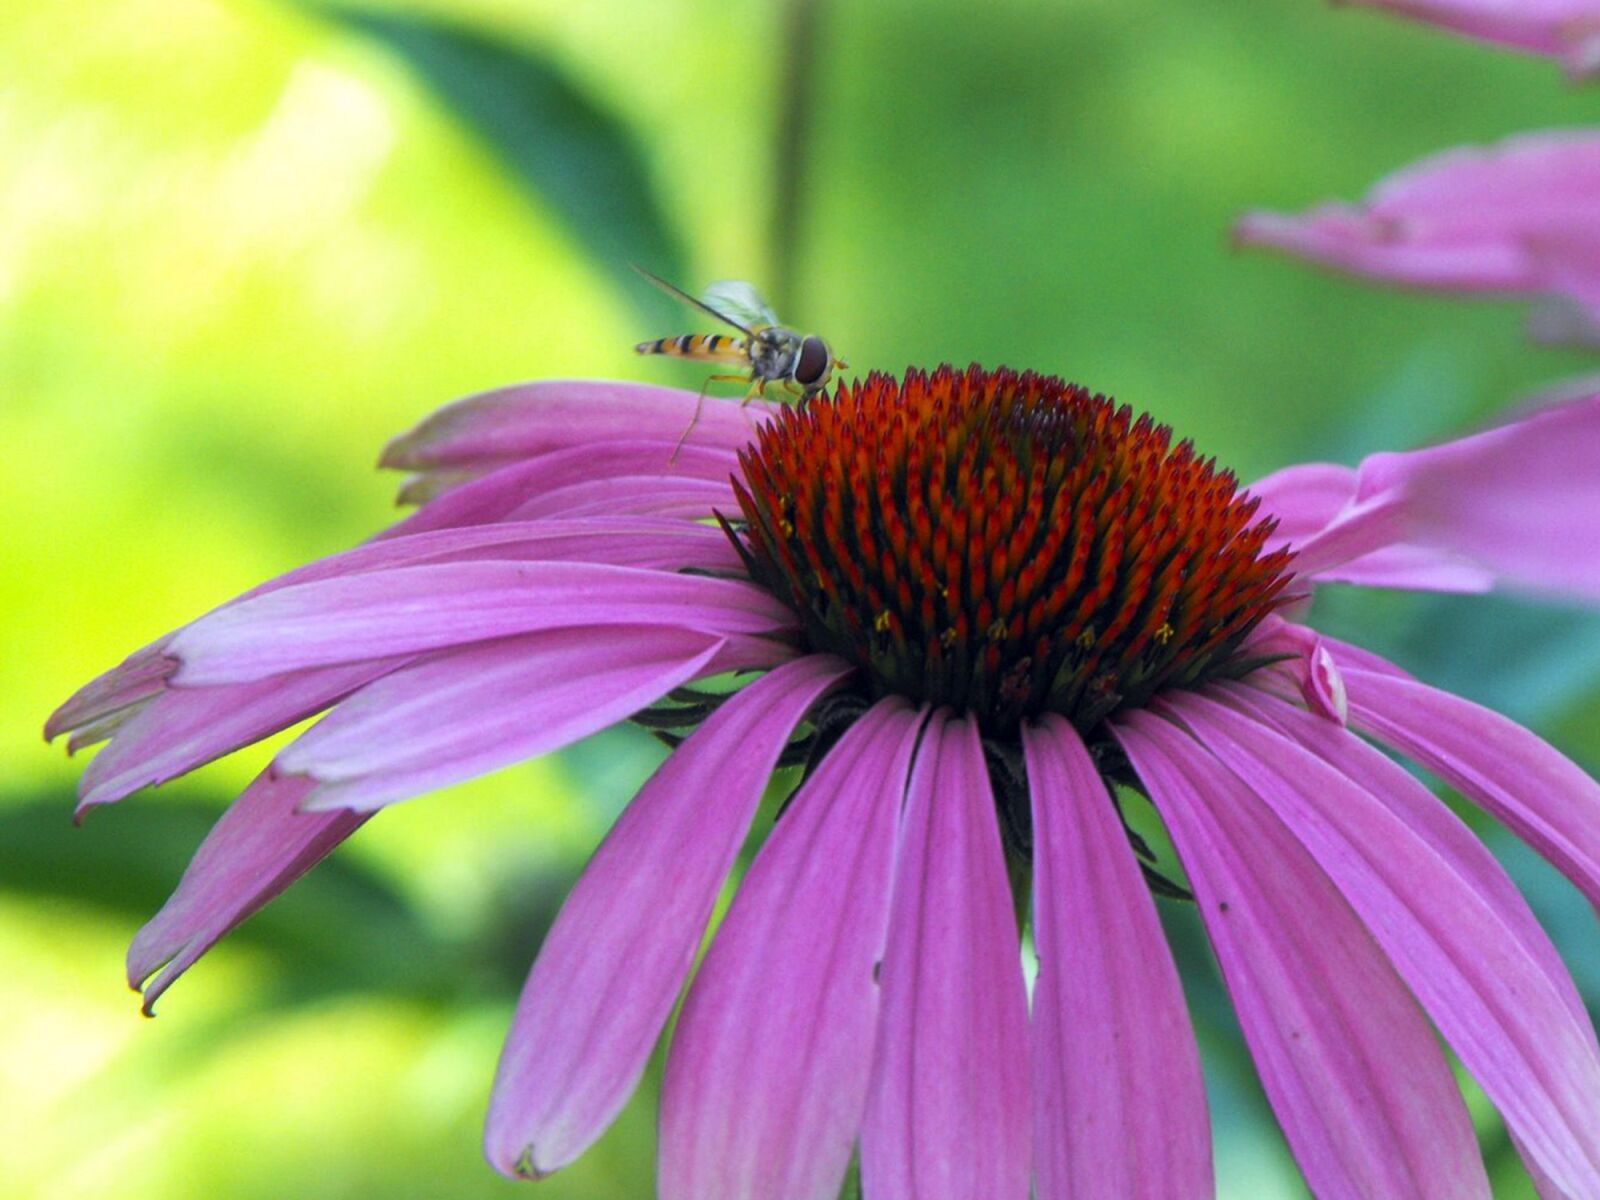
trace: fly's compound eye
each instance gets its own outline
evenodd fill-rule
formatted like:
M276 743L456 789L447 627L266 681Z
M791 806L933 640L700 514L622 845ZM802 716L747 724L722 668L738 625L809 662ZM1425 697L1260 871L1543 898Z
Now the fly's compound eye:
M802 341L793 371L794 380L803 387L813 387L825 379L831 367L832 357L827 345L821 337L809 336Z

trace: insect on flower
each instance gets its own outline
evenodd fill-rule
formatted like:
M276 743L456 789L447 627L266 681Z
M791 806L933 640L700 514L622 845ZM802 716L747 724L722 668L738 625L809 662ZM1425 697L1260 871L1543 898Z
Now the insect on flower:
M733 279L710 284L701 300L636 265L640 274L670 295L740 331L741 335L687 333L638 344L635 349L641 355L662 355L698 361L739 365L741 372L709 375L700 391L700 402L712 381L749 381L745 402L765 395L768 384L781 384L796 395L796 403L802 408L811 398L825 390L835 370L849 365L834 356L826 341L816 334L801 334L781 323L753 284ZM679 441L679 449L699 420L701 404L697 402L694 415Z

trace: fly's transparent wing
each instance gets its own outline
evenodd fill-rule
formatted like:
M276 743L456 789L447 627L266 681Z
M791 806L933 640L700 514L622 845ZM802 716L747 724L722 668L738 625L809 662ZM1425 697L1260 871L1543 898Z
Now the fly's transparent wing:
M755 287L749 282L738 280L722 280L710 284L706 289L702 298L705 305L729 316L742 324L756 326L771 326L779 323L771 308Z

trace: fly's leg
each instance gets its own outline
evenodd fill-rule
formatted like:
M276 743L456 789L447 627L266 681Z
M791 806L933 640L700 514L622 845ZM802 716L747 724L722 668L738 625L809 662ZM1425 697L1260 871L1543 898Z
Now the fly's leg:
M744 382L748 377L741 374L714 374L707 377L698 393L694 412L690 422L676 443L668 462L669 467L675 464L678 455L687 439L697 425L708 389L711 383L720 381L735 382Z

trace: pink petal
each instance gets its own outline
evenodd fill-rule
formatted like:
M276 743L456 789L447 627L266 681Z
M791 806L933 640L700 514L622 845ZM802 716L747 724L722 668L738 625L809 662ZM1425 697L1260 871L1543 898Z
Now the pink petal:
M1022 733L1032 800L1034 849L1034 931L1040 966L1034 992L1033 1045L1034 1135L1038 1200L1180 1200L1213 1195L1211 1144L1206 1101L1197 1048L1177 973L1157 913L1105 784L1075 730L1053 714Z
M658 1192L662 1200L835 1200L865 1106L879 1003L874 967L883 952L889 913L895 832L913 750L924 716L894 697L879 702L851 727L796 797L751 868L688 993L668 1058L661 1105Z
M1407 455L1378 456L1366 470L1376 477L1374 484L1404 495L1409 538L1467 556L1516 584L1600 599L1600 398L1594 395L1534 414L1476 437Z
M260 682L199 689L177 688L165 691L120 728L112 742L91 761L80 782L79 814L91 807L116 801L143 787L162 783L311 716L363 685L395 669L407 659L393 658L351 665L323 668Z
M1558 295L1585 307L1594 321L1600 296L1593 273L1600 268L1600 180L1600 134L1587 130L1529 133L1489 147L1464 147L1431 157L1378 183L1359 204L1325 204L1298 215L1255 212L1242 217L1234 230L1240 243L1275 247L1333 268L1393 283L1455 291Z
M1600 456L1600 396L1590 395L1526 414L1505 425L1417 451L1371 455L1354 472L1322 466L1293 468L1261 482L1264 511L1284 513L1280 534L1296 551L1295 570L1311 577L1368 584L1462 591L1485 590L1497 581L1600 599Z
M510 515L512 519L566 518L637 514L676 517L691 520L705 520L720 510L730 509L736 504L729 483L695 479L681 479L656 475L636 475L577 482L545 492L518 505Z
M663 569L742 570L742 563L722 530L660 518L636 517L596 517L558 522L531 521L476 528L447 528L405 536L392 536L311 562L266 582L227 603L234 604L284 588L355 573L426 563L507 559L574 560ZM167 679L177 668L177 660L166 653L169 634L83 687L52 716L46 727L46 738L100 724L108 736L119 724L105 720L165 691ZM91 743L95 738L82 740L74 749Z
M1586 42L1600 26L1600 4L1594 0L1349 0L1350 3L1383 9L1481 41L1560 58L1574 76L1581 76L1595 69L1582 50Z
M1324 870L1372 934L1469 1071L1476 1077L1527 1150L1560 1187L1600 1195L1600 1063L1592 1032L1573 1012L1542 966L1496 917L1492 906L1404 820L1313 755L1258 723L1198 694L1178 694L1169 707L1271 808Z
M544 942L528 979L499 1066L487 1125L486 1154L507 1175L541 1177L571 1162L610 1124L633 1090L688 972L722 883L730 870L773 769L793 730L815 701L849 672L848 664L823 656L811 656L775 670L730 698L661 767L620 817L567 900Z
M718 640L707 634L652 627L615 626L549 630L484 644L397 670L359 690L278 756L280 771L312 777L319 785L304 804L309 812L344 807L367 811L560 748L626 718L697 675L719 649Z
M1600 785L1553 747L1509 719L1462 698L1415 681L1370 672L1344 664L1343 671L1354 725L1419 762L1498 818L1568 876L1596 904L1600 904Z
M44 732L47 740L53 740L63 733L96 724L161 692L167 679L177 667L177 661L165 654L165 638L134 653L116 667L85 684L55 711L47 721Z
M916 758L897 858L888 940L881 971L882 1009L871 1087L861 1137L862 1193L889 1200L936 1196L944 1200L1028 1200L1030 1175L1027 998L1004 852L982 744L974 722L950 719L941 711L931 717Z
M693 430L684 438L696 411L696 393L633 383L577 380L528 383L477 394L450 404L389 444L382 458L382 465L415 469L443 466L469 466L523 458L553 450L614 440L653 439L671 448L682 438L686 446L736 451L752 441L770 405L758 402L745 406L736 401L706 396Z
M161 994L194 962L232 928L277 896L364 823L366 815L347 812L308 814L297 811L312 784L304 779L279 777L270 767L227 809L195 854L172 896L154 918L136 933L128 954L128 979L135 988L160 968L166 968L144 988L144 1009L148 1014Z
M243 682L312 667L424 651L542 630L583 625L657 624L718 634L779 632L794 624L794 615L768 592L742 581L585 563L468 562L404 567L291 586L230 606L200 619L172 638L169 651L183 661L175 681L186 685Z
M1341 528L1349 535L1347 511L1358 507L1359 475L1355 468L1319 463L1288 467L1249 486L1248 492L1262 500L1261 516L1274 516L1280 523L1265 549L1272 550L1287 546L1303 553L1310 544L1312 553L1295 562L1296 570L1320 581L1346 582L1365 586L1448 592L1483 592L1493 587L1494 575L1456 554L1433 547L1391 542L1395 527L1379 524L1374 513L1362 511L1365 527L1355 530L1361 541L1355 545L1334 546L1330 555L1330 539L1318 538L1330 526Z
M1118 723L1117 735L1163 816L1188 874L1265 1088L1311 1191L1319 1197L1489 1197L1489 1188L1465 1104L1430 1027L1364 927L1314 860L1269 810L1194 741L1150 713L1137 712Z
M1410 826L1494 911L1498 920L1519 940L1530 956L1538 961L1584 1029L1589 1030L1586 1011L1572 978L1521 893L1488 849L1451 810L1399 764L1347 730L1242 684L1221 684L1217 692L1229 702L1318 756Z
M736 449L695 445L676 446L676 440L640 438L592 441L530 456L517 456L502 460L478 460L470 472L458 467L434 468L409 480L400 494L402 503L414 498L431 500L484 475L515 464L533 467L526 477L531 494L541 494L581 481L644 475L670 479L692 479L722 484L730 505L734 499L728 480L740 471Z
M377 539L305 565L258 586L229 603L235 603L287 587L348 575L422 564L481 561L556 561L587 562L675 571L690 568L712 570L742 567L736 551L720 529L650 516L599 516L558 521L526 520L398 533L392 529Z

